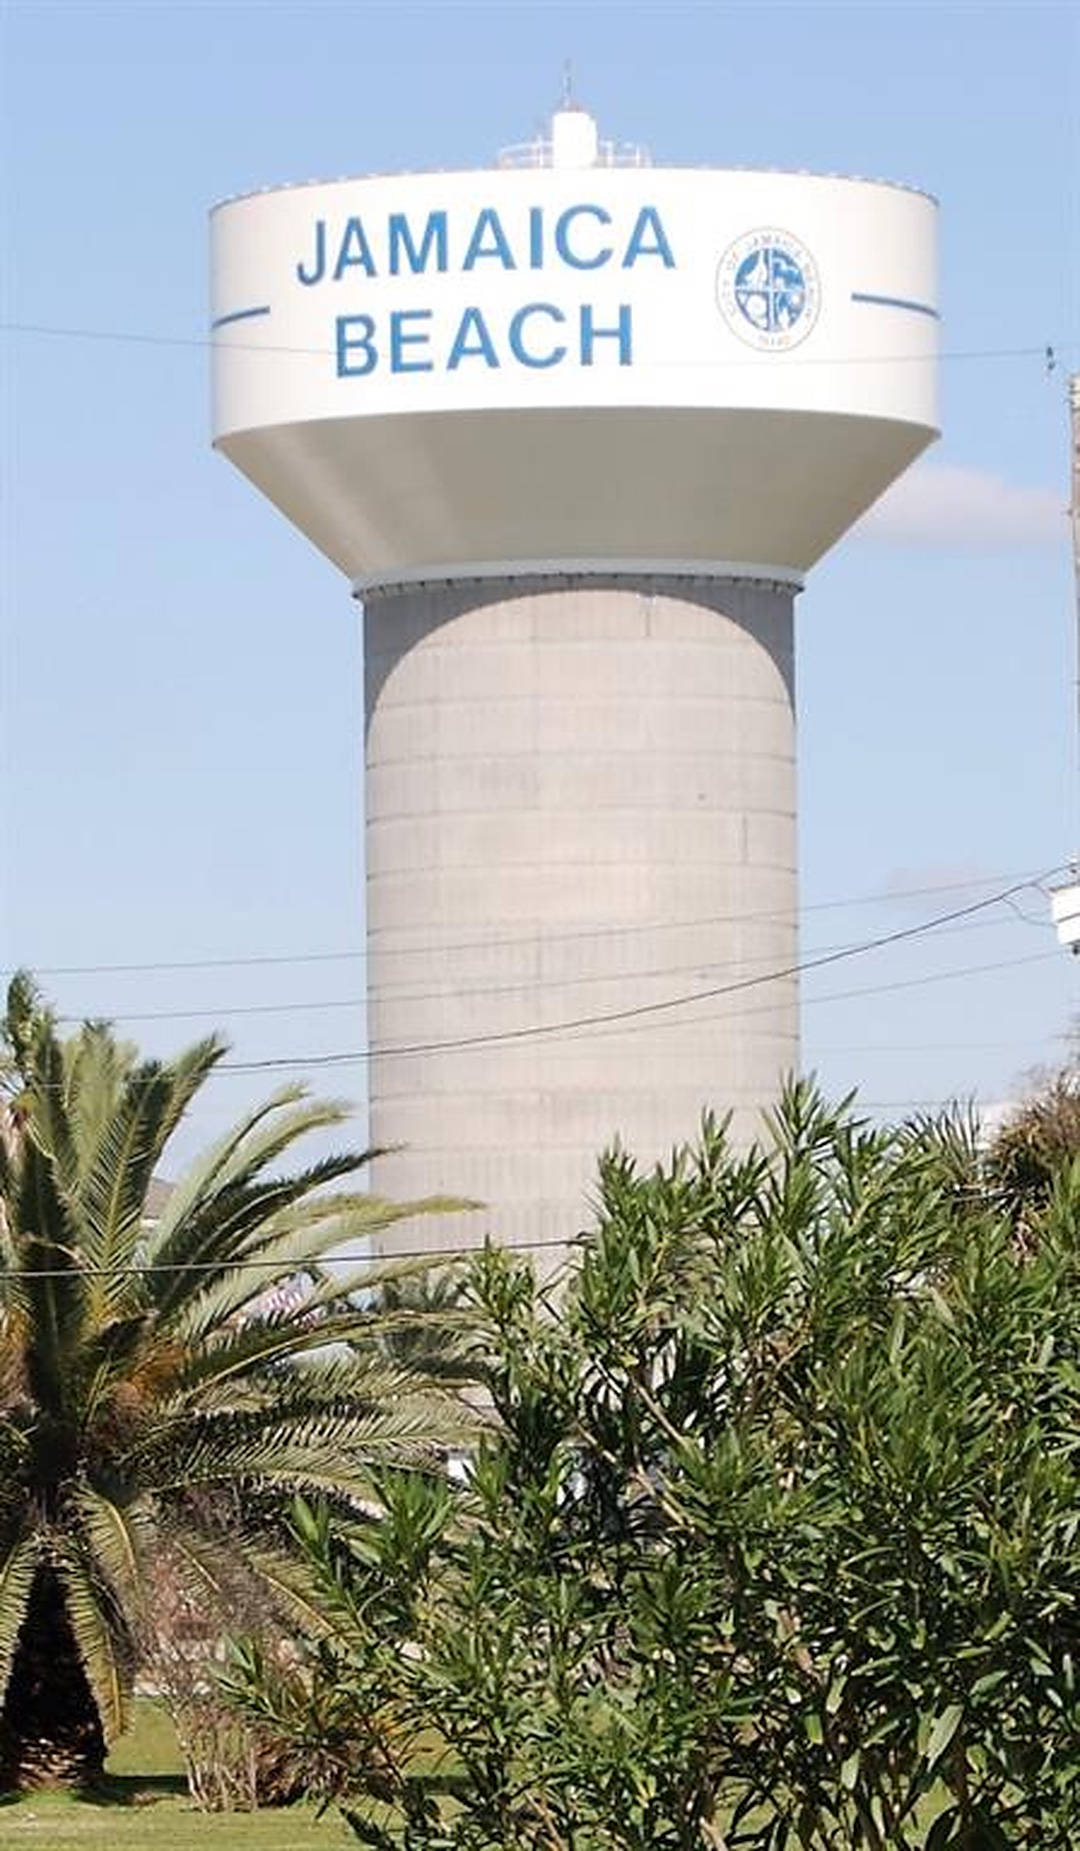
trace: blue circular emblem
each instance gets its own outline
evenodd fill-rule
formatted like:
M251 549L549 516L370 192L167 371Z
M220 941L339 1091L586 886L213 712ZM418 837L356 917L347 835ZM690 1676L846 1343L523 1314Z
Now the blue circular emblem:
M729 325L743 340L764 351L782 351L799 343L809 334L817 318L819 303L818 275L812 257L798 241L784 232L769 228L751 233L732 244L722 257L717 274L717 301Z

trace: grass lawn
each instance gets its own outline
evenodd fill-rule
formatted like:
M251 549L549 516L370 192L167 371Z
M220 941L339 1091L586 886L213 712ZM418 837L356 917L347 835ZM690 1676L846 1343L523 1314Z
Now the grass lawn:
M116 1746L108 1764L113 1781L109 1798L91 1802L48 1793L0 1804L0 1848L13 1851L24 1845L43 1851L64 1851L85 1846L119 1851L231 1851L341 1851L358 1843L333 1812L318 1821L313 1810L303 1807L259 1812L211 1815L198 1812L187 1797L179 1754L169 1720L156 1704L141 1700L136 1706L133 1729Z
M284 1851L358 1851L358 1842L333 1810L318 1820L313 1809L303 1806L255 1813L204 1814L187 1797L180 1756L169 1718L157 1704L143 1699L136 1704L133 1728L115 1747L108 1764L111 1784L109 1796L95 1801L77 1800L58 1794L35 1795L14 1801L0 1801L0 1851L18 1851L22 1845L42 1851L80 1851L84 1848L116 1851ZM943 1801L925 1806L926 1828Z

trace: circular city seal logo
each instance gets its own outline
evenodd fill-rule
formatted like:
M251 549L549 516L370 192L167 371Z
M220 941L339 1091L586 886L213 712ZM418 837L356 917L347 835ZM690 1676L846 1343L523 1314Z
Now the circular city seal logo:
M809 252L794 237L773 227L747 234L728 247L717 269L716 291L719 308L734 332L747 343L763 351L785 351L803 341L816 323L820 302L820 290L816 266Z

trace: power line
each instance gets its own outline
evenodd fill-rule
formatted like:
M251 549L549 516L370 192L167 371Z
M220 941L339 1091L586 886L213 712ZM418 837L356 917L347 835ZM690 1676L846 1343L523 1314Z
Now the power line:
M298 1256L296 1260L242 1259L224 1265L220 1262L174 1262L161 1265L133 1263L108 1267L80 1264L65 1268L0 1268L0 1280L46 1279L57 1278L72 1280L81 1278L228 1273L264 1268L280 1275L286 1275L290 1265L296 1265L293 1276L325 1267L309 1257ZM332 1264L366 1265L375 1268L407 1260L429 1259L434 1264L483 1252L489 1243L483 1241L446 1249L421 1248L396 1251L391 1255L334 1256ZM504 1250L511 1253L570 1247L580 1235L561 1239L551 1238L509 1243ZM447 1209L447 1214L464 1211Z
M936 1042L906 1043L895 1042L818 1045L815 1050L818 1055L887 1054L895 1055L937 1053L998 1052L1010 1051L1030 1045L1030 1038L1026 1036L1004 1041L979 1041L973 1042L950 1040ZM1065 1036L1053 1034L1045 1038L1053 1041L1064 1040Z
M203 335L171 335L142 331L30 322L0 321L0 332L44 338L211 351L237 351L271 356L294 355L299 357L334 358L334 348L247 341ZM1048 344L1045 339L1034 345L994 348L958 348L920 354L831 356L828 360L810 355L786 355L785 368L812 366L907 364L934 364L961 361L993 361L1036 358L1044 364ZM748 356L714 362L717 370L758 368L773 365L772 356ZM702 365L699 361L652 362L657 369L674 370ZM1055 341L1051 344L1056 354L1071 352L1077 343Z
M223 1265L219 1262L130 1263L107 1267L81 1264L66 1268L0 1268L0 1280L113 1277L202 1274L266 1269L281 1276L287 1274L292 1260L254 1257ZM378 1254L349 1256L335 1255L330 1264L370 1267L374 1269L404 1261L425 1260L436 1266L486 1251L490 1242L486 1240L452 1247L399 1249L388 1255ZM508 1242L500 1249L509 1254L550 1250L567 1250L585 1238L585 1229L575 1235ZM939 1110L943 1102L933 1099L909 1099L886 1101L854 1099L853 1111L922 1109ZM309 1255L296 1258L294 1276L325 1269ZM477 1202L458 1209L447 1207L444 1213L486 1212L489 1205Z
M894 944L907 941L997 904L1031 884L1025 881L1002 892L914 925L775 970L654 1002L580 1016L549 1024L535 1024L476 1035L310 1057L277 1057L240 1063L222 1063L221 1070L253 1072L291 1067L314 1067L357 1064L386 1056L424 1054L533 1040L580 1029L654 1017L697 1002L706 1001L780 981ZM1050 869L1041 878L1050 879L1057 869Z
M433 1267L484 1252L491 1243L486 1240L452 1247L397 1249L391 1254L345 1256L339 1254L322 1264L307 1256L298 1256L295 1263L289 1259L241 1258L224 1266L219 1262L128 1263L114 1266L94 1266L81 1263L71 1267L41 1268L0 1267L0 1280L30 1280L169 1275L192 1275L265 1269L281 1276L287 1274L290 1265L296 1265L292 1277L324 1270L327 1264L365 1266L375 1269L411 1260L428 1260ZM507 1254L551 1250L567 1250L586 1238L587 1230L580 1230L575 1235L496 1243ZM853 1101L853 1111L901 1109L906 1108L937 1109L939 1100L859 1101ZM488 1204L474 1203L459 1209L447 1208L444 1213L490 1212ZM302 1313L302 1300L296 1309Z
M962 967L917 977L802 998L801 1008L887 994L965 978L999 973L1038 964L1061 963L1057 950ZM978 1051L1012 1049L1024 1044L1015 1040L1009 1042L913 1044L889 1043L823 1047L817 1051L822 1055L855 1054L892 1054ZM280 1066L297 1070L324 1064L365 1065L372 1055L359 1051L281 1060ZM694 1019L698 1023L729 1021L735 1016L742 1017L772 1013L772 1006L759 1004L731 1011L714 1012ZM253 1069L253 1063L224 1061L210 1071L209 1079L222 1074L245 1073ZM634 1032L634 1023L600 1030L592 1039L602 1039ZM657 1024L658 1029L684 1026L680 1023Z
M691 929L715 924L754 923L785 919L786 910L750 913L710 915L684 920L675 919L574 929L564 932L422 942L380 951L380 957L432 956L460 950L543 949L585 940L604 939ZM192 959L33 967L35 975L45 978L100 975L129 975L303 964L356 962L368 955L364 948L350 950ZM1021 883L1009 893L1038 885L1044 875L1019 871L1009 874L889 890L810 903L799 908L800 916L866 905L886 904L899 900L966 891L990 884L994 879ZM12 976L19 965L2 967L5 975Z
M931 973L919 977L801 998L802 1008L876 996L974 976L996 973L1042 963L1061 962L1056 950L976 965L965 965L948 971ZM274 1064L281 1068L299 1069L333 1065L363 1065L381 1052L394 1053L408 1050L351 1051L306 1057L281 1058ZM740 1016L771 1013L771 1005L758 1005L733 1011L725 1011L695 1018L696 1022L727 1021L734 1015ZM211 1071L210 1078L223 1073L239 1073L257 1070L262 1063L224 1061ZM598 1038L630 1032L635 1025L624 1025L599 1030ZM677 1023L660 1023L658 1028L682 1026Z
M1001 972L1049 962L1061 963L1057 950L930 973L917 977L802 998L800 1007L805 1008L924 987L928 985ZM298 1071L316 1067L364 1065L382 1053L405 1053L407 1049L347 1050L308 1056L280 1057L268 1064L273 1067ZM222 1075L246 1073L263 1069L268 1063L256 1061L223 1061L209 1072L210 1080ZM695 1018L695 1022L730 1021L731 1017L771 1013L772 1005L758 1005L742 1009L718 1012ZM822 1049L822 1053L841 1052L902 1052L923 1050L884 1046L862 1050L856 1047L849 1050ZM632 1032L636 1023L599 1029L595 1039ZM683 1026L673 1022L656 1024L658 1028ZM944 1051L962 1044L941 1044ZM1019 1045L1015 1043L992 1044L1001 1047ZM560 1025L552 1025L552 1033ZM438 1044L451 1047L456 1044Z
M220 1261L155 1263L149 1262L99 1267L80 1263L70 1267L38 1268L0 1267L0 1280L7 1281L167 1275L199 1275L264 1269L283 1277L294 1263L288 1258L271 1259L254 1256L223 1265ZM405 1261L426 1260L434 1267L485 1251L490 1243L486 1240L452 1247L397 1249L390 1255L374 1254L350 1256L336 1255L330 1263L375 1269ZM854 1099L853 1111L938 1109L943 1102L935 1099L865 1100ZM509 1242L503 1250L510 1253L568 1249L585 1237L584 1229L576 1235ZM325 1270L309 1255L296 1257L294 1276ZM447 1206L444 1213L486 1212L488 1205L476 1202L456 1209Z
M1027 956L972 965L967 964L944 971L928 973L918 977L856 987L842 992L830 992L817 996L801 997L801 1008L875 996L976 976L991 974L1039 963L1061 962L1056 950ZM691 1018L695 1024L729 1022L735 1018L774 1014L775 1004L758 1003L712 1011ZM629 1023L595 1030L589 1039L596 1040L633 1033L639 1024ZM680 1019L654 1024L654 1033L685 1026Z
M998 960L978 965L963 965L946 971L928 973L921 976L801 998L801 1008L887 994L965 978L997 973L1039 963L1061 962L1057 950L1016 958ZM711 1022L729 1022L735 1017L773 1014L773 1004L756 1004L730 1010L721 1010L692 1018L696 1024ZM633 1033L636 1024L629 1024L596 1031L594 1040ZM656 1032L683 1026L680 1021L655 1024Z
M895 981L816 997L806 997L801 1000L803 1008L818 1003L857 999L865 996L886 994L925 986L962 977L982 975L1059 960L1056 950L1012 959L999 960L975 966L968 965L949 971L928 973L920 977Z
M442 1002L456 1003L478 999L498 998L616 982L627 983L685 976L723 967L719 960L703 954L689 963L624 970L599 970L576 976L539 976L517 983L464 987L449 977L442 989L404 990L393 984L369 985L364 994L339 998L135 1011L85 1010L78 1014L57 1014L56 1021L65 1025L77 1023L90 1016L124 1024L209 1019L356 1010L382 999L405 1003ZM1011 913L1007 919L980 919L941 929L940 936L997 928L1017 921L1045 932L1046 922ZM739 958L735 964L766 962L763 958ZM820 954L843 948L835 945L819 947Z
M934 1112L941 1111L941 1099L860 1099L861 1110L869 1112ZM968 1092L961 1092L959 1099L954 1093L948 1101L951 1105L978 1105L978 1099Z

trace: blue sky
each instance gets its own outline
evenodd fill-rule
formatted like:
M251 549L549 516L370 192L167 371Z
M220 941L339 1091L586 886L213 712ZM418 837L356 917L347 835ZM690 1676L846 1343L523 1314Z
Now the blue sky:
M1070 5L530 5L56 4L9 0L4 14L3 621L0 666L0 964L30 963L64 1012L114 1014L147 1047L165 1051L216 1021L244 1061L363 1049L361 671L356 613L338 576L207 445L206 209L221 196L263 184L373 170L480 165L535 131L557 97L565 58L604 135L645 143L661 162L805 167L909 180L943 203L943 439L903 493L819 567L798 606L803 955L915 924L1067 861L1080 839L1065 376L1080 366L1080 14ZM965 1095L1001 1100L1035 1063L1060 1059L1076 1011L1078 966L1057 951L1035 889L965 922L809 975L804 982L804 1058L834 1091L857 1084L876 1109ZM190 1134L201 1141L267 1084L267 1073L236 1073L212 1082ZM363 1063L309 1076L362 1100ZM121 971L91 967L257 959L283 961Z

